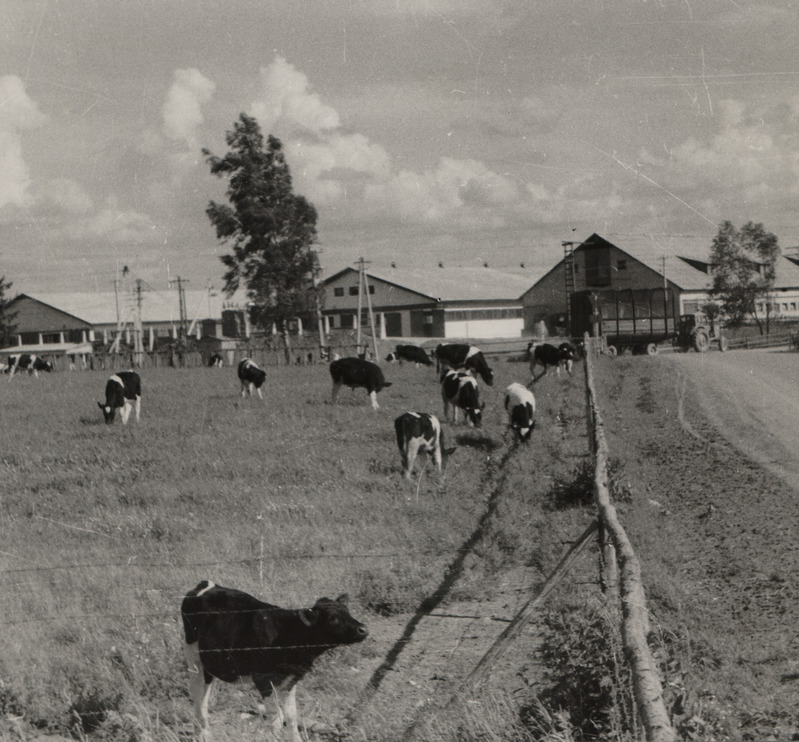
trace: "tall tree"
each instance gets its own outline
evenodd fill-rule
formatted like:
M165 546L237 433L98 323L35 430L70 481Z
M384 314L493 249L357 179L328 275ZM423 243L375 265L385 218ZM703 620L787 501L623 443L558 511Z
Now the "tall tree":
M747 222L739 231L730 221L725 221L720 226L711 248L711 262L713 273L713 282L710 295L719 298L729 326L740 326L749 317L753 317L762 335L763 331L762 319L758 311L758 303L765 303L764 314L768 334L771 309L771 298L776 276L776 262L780 255L779 239L759 223Z
M291 177L280 140L270 135L265 141L256 119L242 113L233 130L226 133L226 142L230 150L224 157L217 157L206 149L202 150L212 174L227 180L227 205L211 201L206 211L220 241L231 246L231 253L220 256L225 268L225 291L230 295L243 284L254 307L250 314L253 323L265 329L277 326L284 340L288 359L290 351L287 321L295 317L313 311L320 297L313 281L319 270L317 256L312 246L316 241L317 210L304 197L293 193Z
M12 286L12 282L6 281L4 275L0 279L0 347L6 347L14 344L15 326L13 322L15 314L8 309L11 302L6 293Z

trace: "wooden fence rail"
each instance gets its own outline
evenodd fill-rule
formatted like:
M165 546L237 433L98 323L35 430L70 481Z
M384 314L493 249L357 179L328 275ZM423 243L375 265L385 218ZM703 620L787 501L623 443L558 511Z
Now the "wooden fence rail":
M669 742L678 738L671 725L665 705L658 671L647 642L649 631L649 619L639 563L628 537L618 518L608 487L608 449L594 387L592 352L586 354L585 372L589 427L595 460L594 475L594 491L601 527L610 539L610 547L603 550L606 564L616 564L618 572L618 593L614 578L606 579L613 595L618 595L621 602L622 624L622 638L625 655L631 667L635 700L643 722L648 742ZM590 341L586 335L586 349Z

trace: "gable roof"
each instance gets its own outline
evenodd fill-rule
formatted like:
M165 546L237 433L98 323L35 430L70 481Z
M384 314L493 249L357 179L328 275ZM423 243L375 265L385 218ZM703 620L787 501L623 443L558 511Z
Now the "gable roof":
M119 318L124 322L132 322L136 314L136 295L131 291L121 291L117 294L113 292L41 293L20 294L93 325L115 325L117 321L117 301L119 308ZM177 291L155 291L147 290L142 293L141 311L143 323L180 321L179 297ZM184 294L186 311L189 321L195 318L221 318L222 309L235 305L240 296L227 300L222 292L209 292L202 290L186 290Z
M503 300L518 302L523 294L535 283L539 276L538 272L521 268L517 271L501 271L486 267L450 267L446 266L422 269L392 267L387 269L367 270L366 274L370 277L399 287L428 299L436 301L499 301ZM348 267L323 280L323 284L328 285L340 279L348 273L353 273L353 279L357 280L358 270Z

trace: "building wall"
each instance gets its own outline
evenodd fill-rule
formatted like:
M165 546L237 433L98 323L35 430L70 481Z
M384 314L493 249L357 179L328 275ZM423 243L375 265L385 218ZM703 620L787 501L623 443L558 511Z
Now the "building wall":
M524 330L524 321L522 317L511 319L489 320L473 320L451 321L446 322L444 338L485 338L520 337Z
M367 276L367 283L369 290L369 299L374 309L386 309L405 306L426 304L435 305L434 301L417 293L385 282L376 278ZM344 310L357 311L359 276L358 271L352 270L343 274L335 280L325 285L325 301L324 308L326 313L338 312ZM367 298L363 296L362 301L365 310L367 306ZM342 295L337 295L337 288Z
M13 320L17 333L27 333L31 332L46 333L74 330L88 330L92 329L90 324L78 318L25 296L21 296L18 300L14 301L9 310L16 314Z
M614 246L607 243L598 248L590 244L579 247L574 251L574 292L589 289L631 289L654 288L663 286L664 276ZM540 322L544 322L549 334L568 333L565 323L567 311L564 261L560 262L522 297L524 312L524 333L533 334ZM668 285L679 295L681 289L669 281Z

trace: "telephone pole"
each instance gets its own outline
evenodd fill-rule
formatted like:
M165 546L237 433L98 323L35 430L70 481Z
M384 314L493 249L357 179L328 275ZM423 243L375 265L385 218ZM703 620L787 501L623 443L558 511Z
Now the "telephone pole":
M168 280L170 284L177 284L179 300L179 312L180 316L179 325L179 339L184 342L186 341L186 331L187 315L184 284L190 282L179 275L177 278Z
M358 260L359 272L358 305L357 330L357 343L359 354L361 351L361 323L362 301L362 294L365 294L370 325L375 363L379 358L377 345L373 311L369 292L368 279L366 272L367 261L362 257Z

